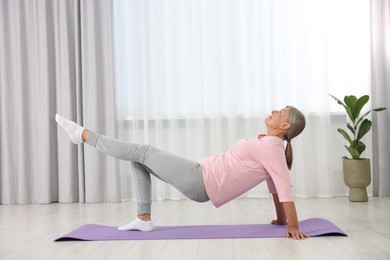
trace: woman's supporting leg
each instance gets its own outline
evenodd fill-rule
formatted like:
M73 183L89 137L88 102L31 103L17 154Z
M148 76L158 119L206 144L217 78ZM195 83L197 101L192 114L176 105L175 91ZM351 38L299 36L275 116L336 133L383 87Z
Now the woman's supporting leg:
M131 222L125 225L118 227L118 230L123 230L125 231L130 230L151 231L155 229L151 220L151 180L149 171L142 164L135 162L131 162L133 171L135 175L135 181L134 186L138 205L137 214L137 218Z
M151 181L150 174L146 167L141 164L137 162L131 162L133 173L134 171L135 180L134 187L137 201L138 205L137 212L138 216L147 215L151 215L151 192L152 194L151 187Z

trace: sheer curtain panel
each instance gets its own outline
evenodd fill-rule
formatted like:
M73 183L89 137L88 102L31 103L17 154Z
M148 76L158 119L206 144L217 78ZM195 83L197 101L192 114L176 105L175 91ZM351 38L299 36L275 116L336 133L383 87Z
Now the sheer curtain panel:
M0 5L0 195L0 204L26 203L75 202L116 201L120 200L120 191L116 161L79 146L72 145L63 131L58 129L54 117L57 112L73 120L104 133L115 136L115 111L112 42L112 1L95 1L61 0L55 1L1 0Z
M237 139L254 137L266 131L263 120L274 110L289 105L295 105L306 114L308 124L303 134L293 141L294 162L291 174L295 189L295 195L301 197L328 197L348 194L342 179L341 159L346 152L343 146L344 141L335 129L344 125L346 120L337 104L328 97L329 93L342 97L347 94L360 95L370 93L370 25L369 0L302 0L298 1L252 0L186 0L179 1L137 0L132 1L114 0L115 75L120 138L132 142L148 143L190 159L197 160L204 156L222 152L233 146ZM124 198L133 199L131 165L121 161L121 178ZM178 192L155 179L154 199L183 198ZM266 185L260 185L244 196L265 197L269 196Z
M390 156L390 140L388 132L390 128L390 51L390 1L384 0L371 0L371 50L372 64L371 68L373 97L373 107L386 106L388 110L377 114L373 114L373 141L374 145L373 154L373 175L374 195L385 196L390 196L390 164L389 160Z
M55 114L59 113L91 129L126 141L151 144L184 157L194 160L229 149L239 138L251 138L265 132L264 120L273 110L292 104L304 112L307 118L307 127L300 137L293 140L294 162L291 173L296 197L325 197L347 195L347 189L343 183L340 157L345 156L344 141L335 128L345 125L346 118L336 103L328 97L328 92L341 97L348 94L370 94L371 78L374 86L372 104L388 105L388 48L388 2L371 1L372 79L370 75L370 0L301 0L297 1L267 0L131 0L57 0L1 0L0 5L0 203L100 202L134 199L131 164L100 154L90 147L72 145L62 129L58 129L54 119ZM365 156L371 157L372 152L382 155L374 165L374 193L384 195L389 193L386 159L386 143L389 139L383 132L389 122L387 113L382 113L373 118L378 127L364 140L369 148L376 144L373 151L367 150ZM153 199L182 199L182 194L154 178ZM243 196L254 197L269 197L266 185L260 185ZM368 193L374 194L371 186Z

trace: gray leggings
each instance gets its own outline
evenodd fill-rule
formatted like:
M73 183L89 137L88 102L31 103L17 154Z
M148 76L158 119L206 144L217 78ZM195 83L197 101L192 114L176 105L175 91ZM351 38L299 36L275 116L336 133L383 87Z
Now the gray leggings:
M118 159L131 161L134 167L136 180L135 188L138 205L138 215L143 214L151 214L151 181L150 174L165 182L170 184L190 199L199 202L207 202L209 198L206 192L203 178L201 166L196 162L191 161L163 151L149 145L128 143L113 139L103 135L100 135L91 131L88 138L87 143L103 153L114 157Z

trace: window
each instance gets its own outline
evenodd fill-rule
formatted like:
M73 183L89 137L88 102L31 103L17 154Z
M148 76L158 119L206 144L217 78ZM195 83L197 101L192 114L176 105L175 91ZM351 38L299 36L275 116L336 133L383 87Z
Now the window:
M114 0L116 79L118 112L120 118L137 118L154 117L163 118L198 117L221 115L232 116L241 115L248 116L257 115L285 105L296 105L306 112L320 113L332 111L336 112L343 109L329 98L329 92L341 98L347 94L369 94L370 79L369 0L308 0L300 1L186 0L176 1L142 0L134 1Z

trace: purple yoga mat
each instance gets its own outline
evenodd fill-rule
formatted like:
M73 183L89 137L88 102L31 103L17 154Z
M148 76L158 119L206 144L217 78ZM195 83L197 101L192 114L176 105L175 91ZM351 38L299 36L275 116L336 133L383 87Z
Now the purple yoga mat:
M212 225L190 226L157 226L154 231L149 232L131 231L118 231L116 227L90 224L86 224L69 233L54 240L55 242L64 241L71 241L78 240L87 241L110 240L161 240L184 239L212 239L235 238L275 238L284 237L287 226L282 226L267 224L254 224L232 225ZM300 229L311 237L320 236L347 236L347 234L328 220L317 218L312 218L298 222Z

